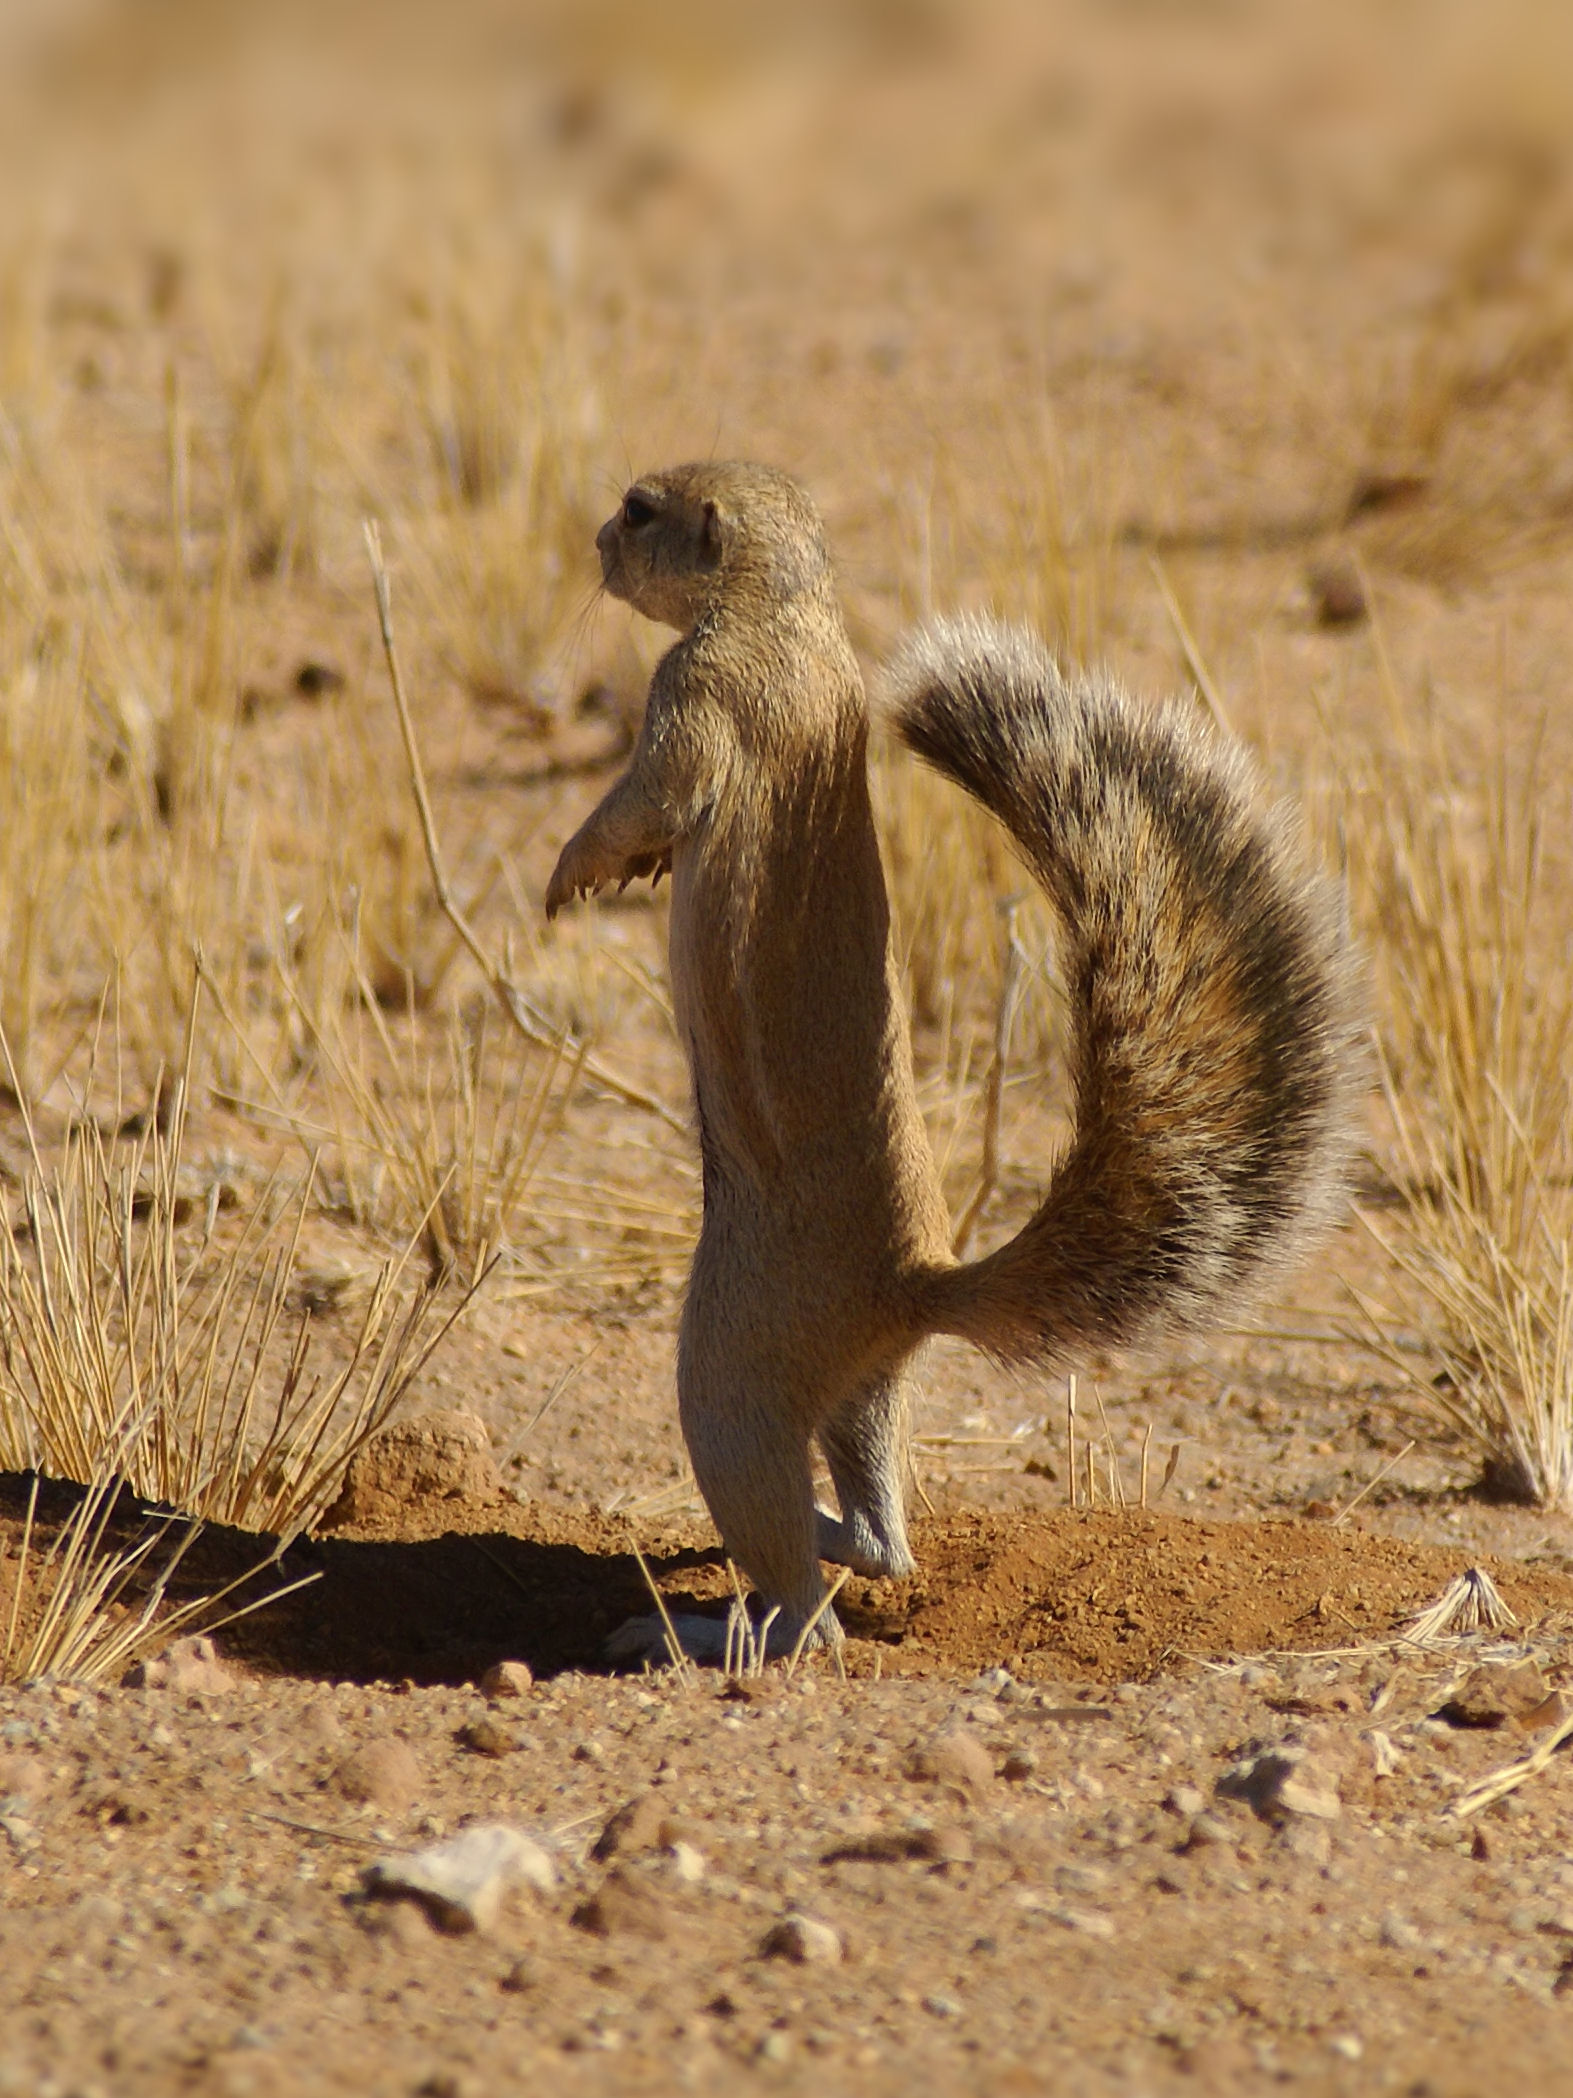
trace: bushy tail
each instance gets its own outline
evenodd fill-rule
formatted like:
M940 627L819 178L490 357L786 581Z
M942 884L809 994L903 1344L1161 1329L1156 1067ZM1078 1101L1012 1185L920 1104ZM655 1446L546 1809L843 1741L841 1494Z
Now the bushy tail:
M923 1328L961 1335L1002 1359L1043 1360L1086 1345L1131 1345L1206 1319L1294 1255L1337 1208L1357 1119L1362 1067L1356 971L1333 884L1307 870L1292 818L1264 801L1242 752L1176 709L1142 710L1104 677L1066 679L1030 632L976 620L937 623L910 638L887 674L893 723L905 743L1001 819L1061 918L1061 966L1069 995L1075 1132L1038 1212L1012 1241L981 1261L927 1275L917 1308Z

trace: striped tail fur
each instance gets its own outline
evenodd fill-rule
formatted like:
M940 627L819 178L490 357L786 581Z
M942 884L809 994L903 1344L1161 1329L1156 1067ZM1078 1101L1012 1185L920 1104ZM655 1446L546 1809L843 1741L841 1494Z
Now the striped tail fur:
M1002 1360L1052 1361L1077 1348L1142 1344L1213 1319L1293 1258L1338 1213L1364 1085L1358 974L1334 883L1308 869L1294 819L1262 794L1243 751L1176 708L1140 708L1104 675L1065 677L1031 632L971 618L931 625L909 639L887 672L888 707L898 734L915 753L968 791L1002 822L1056 910L1069 1007L1074 1133L1036 1213L1011 1242L979 1261L925 1274L915 1308L923 1329L961 1335Z

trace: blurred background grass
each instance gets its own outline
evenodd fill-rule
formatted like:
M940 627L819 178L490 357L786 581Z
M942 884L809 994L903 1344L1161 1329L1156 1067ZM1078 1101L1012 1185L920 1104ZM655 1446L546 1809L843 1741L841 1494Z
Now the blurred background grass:
M306 1267L368 1274L415 1235L438 1276L504 1253L503 1283L528 1294L672 1286L693 1231L695 1184L682 1139L506 1033L432 900L371 622L360 521L381 519L440 827L465 901L550 1025L602 1045L680 1120L685 1086L662 990L661 905L582 914L547 941L535 908L555 847L627 740L660 638L597 606L591 536L630 471L681 455L748 452L800 472L828 511L855 637L872 660L915 614L965 604L1032 618L1070 660L1107 659L1140 690L1207 685L1349 874L1352 915L1368 943L1396 1118L1378 1116L1369 1187L1396 1206L1404 1256L1367 1290L1378 1321L1433 1322L1429 1376L1499 1394L1443 1424L1493 1450L1541 1377L1564 1392L1569 733L1565 669L1573 643L1573 19L1550 0L1348 0L1310 10L1285 0L868 0L846 5L239 5L227 0L10 0L0 34L0 1013L32 1135L0 1127L11 1191L68 1165L71 1130L157 1114L168 1073L187 1073L181 1137L203 1192L190 1260L229 1258L260 1189L285 1167L307 1191ZM876 780L934 1130L958 1209L971 1196L1016 876L989 827L883 751ZM997 1234L1029 1201L1059 1122L1052 928L1030 903L1017 920L1024 975L1003 1108L1014 1171L982 1221ZM1460 1313L1459 1274L1503 1309L1505 1340ZM1519 1480L1560 1498L1567 1476L1513 1446ZM1459 968L1473 971L1469 1038L1457 1056Z

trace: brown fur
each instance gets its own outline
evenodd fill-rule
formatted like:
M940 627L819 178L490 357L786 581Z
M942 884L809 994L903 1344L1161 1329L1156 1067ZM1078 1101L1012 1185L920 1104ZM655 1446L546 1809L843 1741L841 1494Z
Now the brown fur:
M1061 914L1072 1009L1076 1133L1038 1213L1008 1246L968 1266L951 1258L949 1221L919 1113L866 775L867 710L817 511L796 483L769 468L737 463L684 466L641 479L598 536L607 590L682 634L659 665L629 768L563 850L545 899L548 914L609 882L672 871L671 966L675 1011L693 1075L705 1210L679 1341L681 1421L700 1486L724 1540L792 1639L822 1602L821 1556L881 1575L911 1570L903 1509L908 1361L929 1333L956 1332L1005 1359L1058 1360L1080 1347L1138 1342L1232 1300L1334 1206L1353 1114L1357 1064L1350 964L1327 887L1300 870L1288 820L1258 805L1243 759L1172 713L1143 714L1106 682L1068 683L1032 636L978 622L936 627L910 641L890 676L897 732L1000 816ZM841 1516L815 1511L810 1477L813 1438L825 1449Z

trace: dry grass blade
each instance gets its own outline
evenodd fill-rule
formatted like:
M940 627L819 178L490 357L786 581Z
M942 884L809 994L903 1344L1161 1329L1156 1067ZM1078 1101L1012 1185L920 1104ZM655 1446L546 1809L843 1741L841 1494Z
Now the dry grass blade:
M1503 1631L1517 1624L1517 1617L1502 1597L1491 1576L1482 1568L1470 1568L1456 1577L1437 1601L1401 1628L1405 1644L1427 1646L1481 1630Z
M104 1464L42 1558L34 1554L39 1478L35 1472L29 1493L5 1643L0 1652L0 1683L61 1676L84 1682L118 1681L126 1669L188 1629L217 1630L320 1579L317 1571L226 1609L231 1598L278 1563L286 1547L283 1542L220 1590L165 1608L172 1579L203 1528L176 1514L148 1516L140 1540L118 1549L105 1541L120 1498L128 1449L146 1429L132 1426L119 1448L106 1447ZM25 1641L19 1634L25 1606L30 1602L33 1621ZM161 1555L161 1547L177 1528L182 1534L173 1549Z
M660 1589L655 1582L643 1553L637 1545L632 1548L642 1576L655 1604L663 1629L663 1638L671 1667L681 1682L691 1682L695 1676L694 1663L682 1645Z
M785 1663L785 1672L789 1680L793 1677L814 1633L822 1618L831 1610L836 1598L851 1575L850 1567L842 1567L822 1597L818 1605L801 1629L792 1650Z
M1452 1804L1451 1812L1455 1818L1466 1818L1507 1796L1530 1778L1545 1770L1555 1755L1573 1740L1573 1714L1568 1714L1546 1738L1521 1758L1489 1775L1464 1791Z
M363 529L372 570L381 637L431 877L439 905L481 971L500 1006L520 1033L539 1046L558 1047L560 1037L532 1007L504 968L492 959L454 896L447 877L405 690L392 625L390 589L377 524L367 519ZM652 1114L676 1130L686 1133L687 1122L646 1090L628 1082L574 1044L586 1075L626 1104Z

